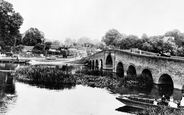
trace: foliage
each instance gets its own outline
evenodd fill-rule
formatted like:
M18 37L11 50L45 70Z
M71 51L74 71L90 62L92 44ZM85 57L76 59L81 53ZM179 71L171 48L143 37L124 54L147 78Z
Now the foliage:
M77 41L70 39L72 38L66 38L64 42L65 45L69 47L74 45L76 42Z
M60 46L60 42L57 40L56 40L52 42L52 45Z
M175 29L174 30L166 32L164 36L167 37L173 37L175 42L178 47L183 47L184 45L184 33L181 33L179 30Z
M150 108L146 109L141 112L137 113L137 115L184 115L184 110L174 110L167 107L162 107L158 108Z
M26 82L34 85L34 84L40 87L53 88L62 88L64 84L65 85L71 85L71 86L75 85L76 81L76 80L72 74L68 74L63 71L62 70L61 68L57 68L41 66L31 66L33 67L23 68L17 71L16 75L17 80L24 82Z
M116 45L122 38L122 34L120 34L116 29L112 29L107 32L106 33L102 40L102 42L105 42L107 46L112 45Z
M157 53L163 54L168 53L172 55L179 56L184 56L183 47L184 49L184 33L182 33L178 30L177 29L170 31L167 32L163 35L151 36L149 37L145 34L143 34L141 38L138 38L138 37L134 35L130 35L126 36L125 34L120 34L117 30L113 29L112 29L108 31L102 39L102 40L107 46L105 47L114 46L115 48L126 49L137 48L141 50Z
M22 51L24 47L23 45L20 45L16 46L14 50L16 51L13 51L17 53Z
M114 88L120 84L120 82L116 79L105 76L101 76L87 75L81 74L83 75L78 76L77 79L76 83L79 84L85 85L93 87L106 88L104 87L110 88Z
M84 45L82 44L88 43L92 43L92 40L88 37L82 37L78 39L77 44Z
M138 41L137 43L138 39L138 37L134 35L130 35L128 36L124 39L121 40L119 46L120 44L120 48L123 49L137 48L138 44L137 45Z
M36 28L31 28L25 32L23 38L22 42L23 42L24 45L33 46L34 46L39 43L42 43L44 40L44 36L43 32L40 31Z
M75 74L74 75L64 70L67 69L57 67L37 66L33 66L29 67L20 69L16 72L16 79L19 81L27 83L41 87L50 88L48 87L54 88L58 88L56 89L63 87L63 85L66 85L73 86L77 84L87 85L87 86L103 88L114 88L118 85L120 84L119 80L110 76L99 76L99 74L97 75L88 75L84 73L80 72L78 72ZM89 72L89 71L85 73L91 74L94 72Z
M2 0L0 2L0 45L3 47L8 45L13 46L16 38L17 41L19 41L21 40L21 36L19 31L21 24L22 26L23 20L22 16L18 13L14 11L13 6L12 4L6 1ZM18 43L20 42L16 42Z
M106 48L106 44L103 42L97 42L99 43L95 44L95 47L101 49L105 49Z
M52 42L45 42L45 50L49 50L51 46Z

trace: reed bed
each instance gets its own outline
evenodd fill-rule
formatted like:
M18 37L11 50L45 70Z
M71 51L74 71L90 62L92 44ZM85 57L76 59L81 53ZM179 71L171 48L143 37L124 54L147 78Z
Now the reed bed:
M43 66L30 66L32 67L23 68L17 71L16 74L16 79L23 82L35 85L42 87L46 87L57 88L62 88L66 86L71 87L69 86L74 86L76 84L76 80L74 76L71 74L66 73L68 72L62 71L62 68L53 67Z
M128 76L124 77L123 82L124 86L127 87L131 87L129 88L134 87L144 88L151 87L153 84L153 80L150 78L146 76L140 75L138 76Z
M78 75L76 83L79 84L85 85L93 87L104 88L112 88L110 89L117 87L120 83L118 79L111 78L107 76L101 76L87 75L82 74Z
M77 79L76 83L79 84L85 85L93 87L106 88L111 88L111 89L116 87L119 86L120 82L120 80L116 77L113 76L112 72L107 72L96 70L91 70L87 68L84 68L84 69L77 71L75 75Z
M17 71L16 74L16 78L17 80L22 82L27 83L41 87L43 87L53 89L58 89L62 88L66 86L68 87L78 85L76 84L80 84L92 87L105 88L115 88L120 83L118 79L117 78L113 78L110 74L108 75L107 73L102 76L100 71L84 71L86 70L79 71L74 74L72 74L69 72L63 70L65 69L57 67L39 66L31 66L29 67L23 68Z

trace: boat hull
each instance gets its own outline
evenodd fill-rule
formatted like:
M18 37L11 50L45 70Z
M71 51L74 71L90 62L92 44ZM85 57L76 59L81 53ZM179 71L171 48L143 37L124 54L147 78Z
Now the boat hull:
M126 99L125 98L121 98L117 97L116 99L125 104L126 105L130 106L144 109L150 107L159 107L156 105L151 104L138 101Z
M162 107L165 105L161 105L157 104L159 105L154 105L153 102L144 102L133 100L131 100L127 98L117 97L116 99L128 106L130 106L143 109L151 108L155 108ZM175 108L167 106L168 108L177 110L181 110L184 108Z

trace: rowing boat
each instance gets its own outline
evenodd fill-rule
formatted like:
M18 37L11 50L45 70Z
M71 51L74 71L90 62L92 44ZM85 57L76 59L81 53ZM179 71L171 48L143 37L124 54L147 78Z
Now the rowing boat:
M171 109L174 109L179 110L184 109L180 107L178 108L167 106L168 105L161 103L163 102L158 101L157 104L154 104L154 101L155 99L144 98L132 96L118 96L120 97L116 97L116 99L128 106L130 106L143 109L150 108L150 107L152 108L156 108L165 106Z

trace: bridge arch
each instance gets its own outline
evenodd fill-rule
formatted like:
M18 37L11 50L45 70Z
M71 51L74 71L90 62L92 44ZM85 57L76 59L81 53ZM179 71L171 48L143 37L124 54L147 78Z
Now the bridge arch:
M96 68L95 67L95 61L93 59L92 64L92 69Z
M99 64L99 69L103 69L103 61L104 60L100 59Z
M105 63L107 68L112 68L113 66L113 62L112 58L111 53L109 53L106 59L106 63Z
M124 77L124 67L122 62L119 62L116 67L116 75L119 77Z
M170 75L166 74L162 74L159 79L158 83L161 84L165 84L174 86L173 85L173 81Z
M127 73L127 77L136 77L137 75L136 70L134 65L130 65L128 68Z
M98 71L99 67L99 63L97 59L96 61L95 65L95 69L97 69Z
M148 80L150 80L153 84L153 79L151 71L148 69L144 69L141 74L142 76L148 78Z
M92 65L92 63L90 59L88 63L89 65L87 66L91 67Z

